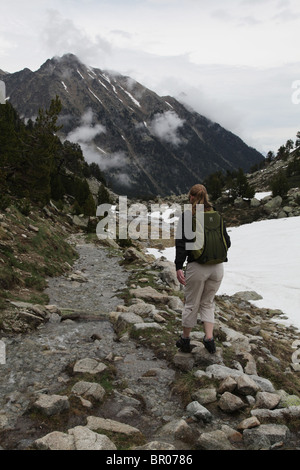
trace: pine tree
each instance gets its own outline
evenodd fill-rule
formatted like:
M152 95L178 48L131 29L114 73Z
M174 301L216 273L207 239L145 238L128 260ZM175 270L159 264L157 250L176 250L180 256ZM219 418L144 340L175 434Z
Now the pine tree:
M273 178L270 185L272 192L273 197L274 197L278 195L282 197L285 196L289 188L288 180L286 175L284 171L280 170Z
M83 205L83 212L85 216L95 216L96 214L96 206L94 200L94 199L91 193L89 193L89 194L85 201Z

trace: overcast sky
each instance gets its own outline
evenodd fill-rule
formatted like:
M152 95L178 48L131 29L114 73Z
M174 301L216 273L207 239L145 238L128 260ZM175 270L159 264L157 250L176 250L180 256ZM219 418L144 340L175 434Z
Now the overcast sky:
M130 76L161 95L181 96L197 111L240 136L246 143L265 153L271 150L275 151L289 139L295 140L296 133L300 130L300 59L299 55L300 31L300 0L27 0L8 0L0 5L0 69L13 73L26 67L36 71L48 58L70 52L76 54L85 64L102 69L111 69Z

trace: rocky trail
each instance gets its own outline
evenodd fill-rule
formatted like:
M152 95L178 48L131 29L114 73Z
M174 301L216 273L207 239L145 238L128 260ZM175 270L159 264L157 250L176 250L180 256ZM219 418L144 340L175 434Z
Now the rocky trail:
M102 247L77 239L76 247L80 256L74 267L74 271L58 278L50 278L46 291L52 304L64 311L66 320L62 321L54 308L50 321L41 325L37 330L23 335L9 336L5 339L7 359L6 364L0 368L1 385L0 390L0 425L6 430L0 438L0 444L5 449L19 449L28 448L37 437L42 437L45 433L42 425L40 430L36 428L36 423L30 421L26 413L34 398L42 394L59 394L69 379L66 370L70 364L85 358L103 361L112 365L114 370L114 385L122 384L126 389L126 394L115 391L113 399L106 400L104 408L99 407L97 413L102 416L138 423L140 431L149 439L161 424L169 420L171 416L181 416L182 412L180 404L170 397L169 385L174 378L175 371L170 369L166 361L157 359L151 350L135 343L126 338L122 341L116 341L116 334L110 321L106 318L107 314L124 303L116 294L126 287L128 273L119 264L119 257L111 255ZM76 423L83 423L85 418L74 418Z
M297 370L287 369L282 357L275 357L263 341L269 334L275 341L295 341L300 336L293 328L275 327L269 311L263 320L260 311L241 298L221 298L217 306L218 324L216 330L223 342L214 355L208 354L201 343L202 331L194 331L194 349L192 354L169 352L168 340L173 346L175 337L180 330L180 313L183 302L174 293L170 271L161 272L164 263L145 263L143 257L136 261L135 270L129 270L120 264L120 255L100 245L88 243L82 235L72 235L79 257L71 270L61 277L49 279L46 292L51 300L45 308L25 305L16 302L16 307L27 311L27 316L33 318L39 325L27 333L2 336L6 346L6 363L0 366L0 447L4 450L47 449L62 450L109 450L126 449L183 450L299 449L300 445L299 435L300 407L299 395L275 386L270 380L259 375L256 368L261 363L275 363L299 390ZM237 314L248 321L247 333L237 332L230 327L230 321ZM136 285L132 282L132 272L141 273ZM192 392L188 389L191 382L199 384ZM130 303L123 300L125 291L130 297ZM157 289L152 288L155 280Z

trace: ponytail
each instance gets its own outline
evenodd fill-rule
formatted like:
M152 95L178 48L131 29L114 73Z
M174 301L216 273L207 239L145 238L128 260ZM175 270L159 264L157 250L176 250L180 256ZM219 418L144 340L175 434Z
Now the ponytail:
M206 212L211 210L212 209L212 205L209 200L208 194L206 189L205 186L204 186L200 184L196 184L191 188L189 192L189 196L194 196L194 200L192 204L192 213L194 216L196 212L196 208L197 204L203 204L204 206L204 211Z

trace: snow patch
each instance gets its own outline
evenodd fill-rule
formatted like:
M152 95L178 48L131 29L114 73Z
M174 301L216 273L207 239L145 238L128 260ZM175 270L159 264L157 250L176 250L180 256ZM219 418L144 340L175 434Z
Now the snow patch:
M97 146L97 149L104 154L107 155L107 152L102 149L101 148Z
M105 88L106 88L107 91L109 91L106 85L99 79L98 79L100 84Z
M77 68L77 72L84 81L84 77L83 76Z
M89 88L88 89L93 96L102 104L102 102L96 94Z
M263 299L251 302L258 307L282 310L288 319L286 320L276 318L276 321L293 325L300 330L300 279L299 275L300 257L300 216L287 218L266 220L227 229L229 235L231 239L231 246L228 253L228 262L224 263L225 273L218 295L232 295L239 291L255 291L263 297ZM161 251L154 249L150 249L146 251L158 258L164 256L170 261L175 262L175 248L171 247Z
M62 84L66 92L67 91L68 93L68 91L67 87L63 81L61 81Z

